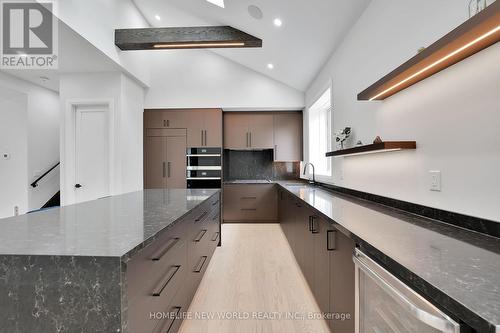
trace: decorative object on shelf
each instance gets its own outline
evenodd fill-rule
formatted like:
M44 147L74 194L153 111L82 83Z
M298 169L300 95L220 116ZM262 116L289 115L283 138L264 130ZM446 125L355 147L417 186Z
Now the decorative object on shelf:
M500 40L500 1L495 1L446 35L426 48L422 51L363 91L357 95L357 100L383 100L427 78L496 43Z
M344 149L344 142L350 137L351 133L351 127L346 127L341 131L334 134L335 138L335 141L340 144L341 149Z
M373 153L386 152L402 150L411 149L416 149L416 141L380 141L372 144L360 146L355 147L326 153L327 157L337 156L356 155L366 154ZM376 138L380 139L379 137Z
M488 5L486 0L470 0L468 6L468 12L469 16L468 17L470 18L486 8Z
M382 143L383 142L381 138L379 137L381 136L377 136L374 140L373 142L374 144L378 143Z
M362 146L363 144L361 140L358 140L356 144L356 146Z

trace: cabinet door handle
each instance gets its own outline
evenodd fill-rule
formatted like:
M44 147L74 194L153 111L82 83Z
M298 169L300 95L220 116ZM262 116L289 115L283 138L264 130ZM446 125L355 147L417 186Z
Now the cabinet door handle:
M208 257L206 256L202 256L199 261L197 265L194 268L193 272L198 273L200 273Z
M247 131L246 136L246 147L249 147L249 134Z
M200 242L202 238L203 238L207 231L208 230L205 229L201 230L197 237L192 241L196 242Z
M166 176L166 162L163 162L163 178L167 177Z
M154 253L151 258L152 261L158 261L162 259L175 245L179 242L180 238L173 238L168 242L166 246L163 247Z
M169 179L171 176L171 162L168 162L167 165L167 173Z
M312 216L309 216L308 227L308 229L311 233L312 231Z
M249 147L252 147L252 132L249 133L249 139L250 137L249 142Z
M317 234L318 233L317 226L317 220L316 216L311 216L311 231L313 234Z
M165 320L162 325L158 325L154 331L152 332L155 333L163 333L167 332L168 333L172 327L175 321L176 320L180 318L179 315L181 311L182 308L178 306L173 306L168 313L168 320Z
M217 240L219 237L219 232L216 232L212 238L212 241L217 241Z
M207 146L207 130L204 130L204 146Z
M167 127L167 121L165 120L163 120L163 127Z
M241 199L246 200L255 200L258 198L254 196L247 196L245 197L241 197Z
M155 288L152 293L152 296L159 297L168 284L179 270L181 266L176 265L171 267L165 276Z
M336 230L328 230L327 233L327 251L332 251L336 250Z
M241 211L257 211L257 209L255 208L242 208Z
M213 204L212 202L212 206L215 206L219 204L219 200L215 201Z
M195 218L195 222L200 222L207 214L206 210L205 212L203 212L196 220Z
M274 147L274 158L275 162L277 158L277 151L278 147L276 144Z

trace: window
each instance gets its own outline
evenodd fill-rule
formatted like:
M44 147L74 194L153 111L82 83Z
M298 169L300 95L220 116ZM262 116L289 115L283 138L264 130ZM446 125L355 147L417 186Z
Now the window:
M331 168L331 158L328 158L324 155L330 150L331 124L331 87L324 92L308 110L309 136L309 162L314 163L316 175L329 177L332 175Z

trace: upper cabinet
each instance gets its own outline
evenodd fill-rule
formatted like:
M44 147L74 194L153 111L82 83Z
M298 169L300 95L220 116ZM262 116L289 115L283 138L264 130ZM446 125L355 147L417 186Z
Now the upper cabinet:
M195 109L197 110L192 110L187 113L188 121L188 136L187 141L188 147L222 147L222 109Z
M302 112L295 112L293 113L278 113L274 114L274 160L282 162L298 161L302 161L303 123Z
M146 113L144 119L145 124L145 128L187 128L187 118L184 110L153 110Z
M224 118L224 149L246 150L253 149L274 149L273 128L273 113L234 113L227 113Z
M187 129L187 147L222 147L222 109L183 109L181 110L146 110L144 118L145 128L177 128Z

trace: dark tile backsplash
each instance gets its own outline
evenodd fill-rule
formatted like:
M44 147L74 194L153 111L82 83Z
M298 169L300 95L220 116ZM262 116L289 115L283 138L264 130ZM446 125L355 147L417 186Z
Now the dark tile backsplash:
M248 151L230 150L224 150L224 179L227 180L290 180L299 178L300 170L300 162L273 162L273 150Z

